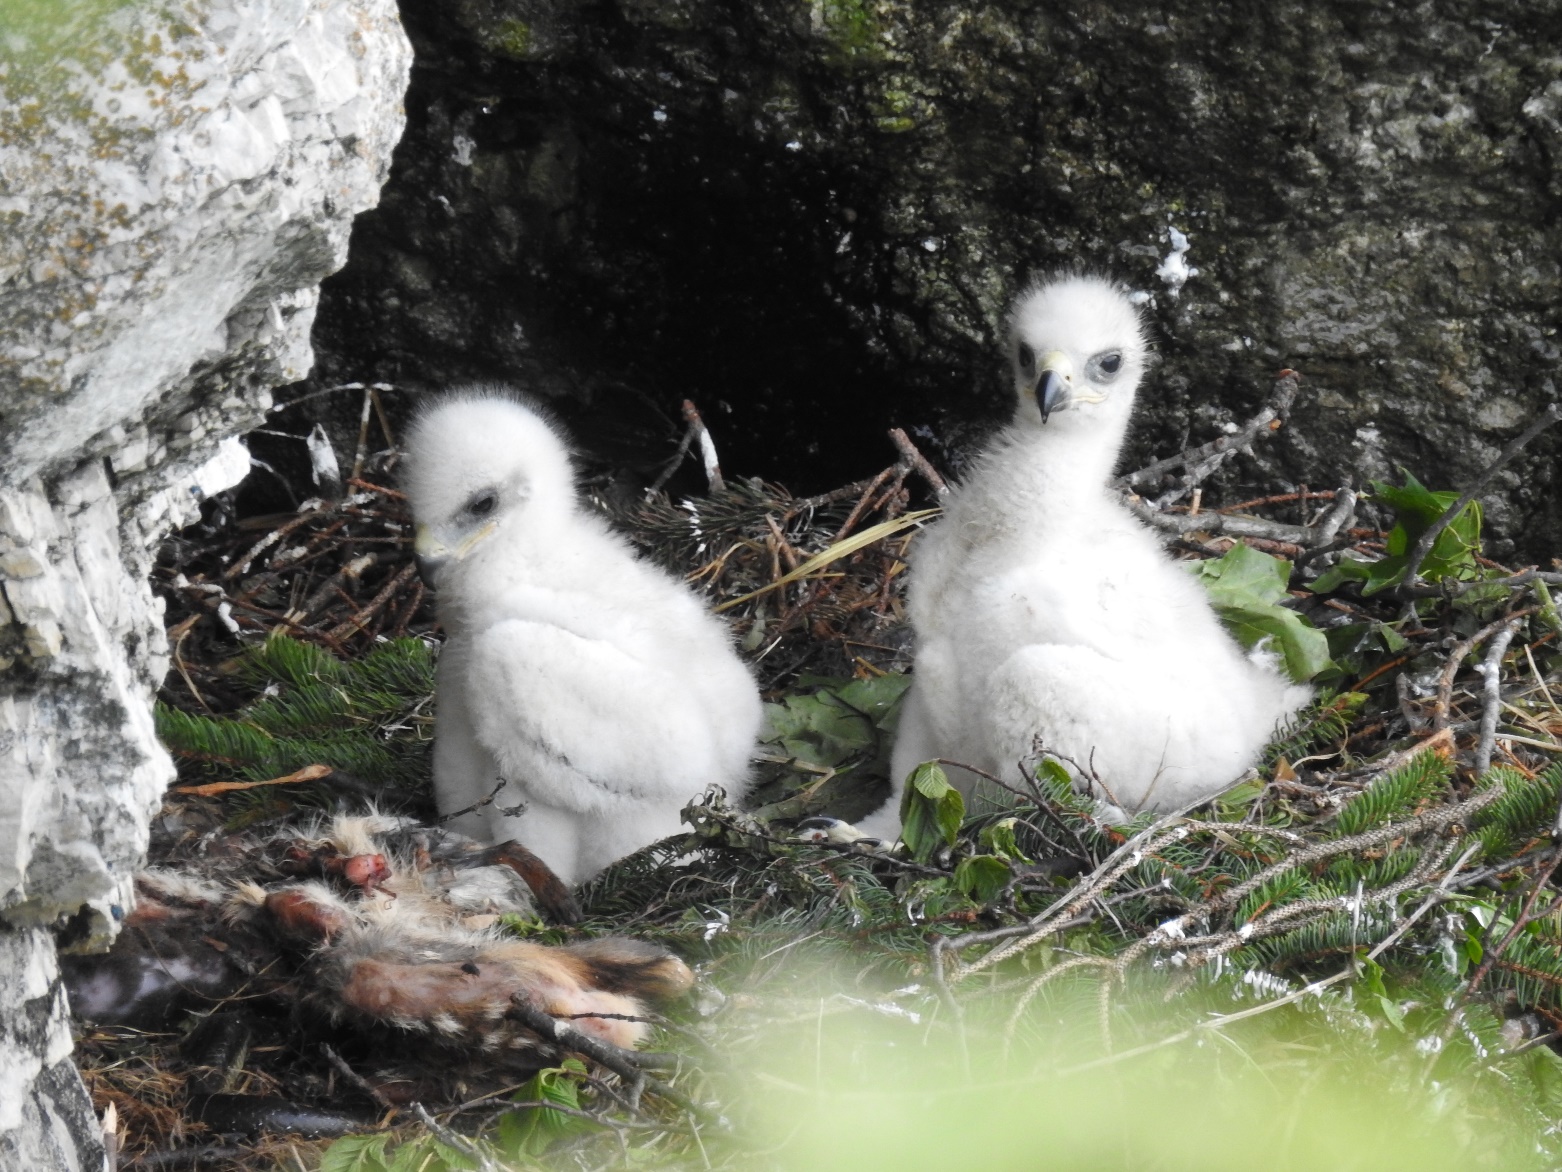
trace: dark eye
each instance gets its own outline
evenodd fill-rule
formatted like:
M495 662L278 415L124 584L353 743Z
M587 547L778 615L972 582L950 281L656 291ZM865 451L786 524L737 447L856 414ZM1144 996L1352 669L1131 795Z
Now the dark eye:
M1018 360L1022 369L1028 370L1033 367L1035 360L1035 354L1031 347L1026 344L1021 343L1018 348Z
M497 504L497 494L492 491L487 491L474 498L467 507L467 511L472 515L478 517L483 517L493 512Z
M1099 367L1106 375L1114 375L1120 370L1122 363L1122 357L1120 353L1109 353L1099 358Z

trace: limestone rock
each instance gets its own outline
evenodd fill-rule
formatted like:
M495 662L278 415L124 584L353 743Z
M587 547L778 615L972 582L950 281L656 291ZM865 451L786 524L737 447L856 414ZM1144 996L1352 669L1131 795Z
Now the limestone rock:
M173 770L153 731L151 699L169 664L161 610L147 583L153 551L166 532L195 518L200 501L244 477L250 455L235 435L264 418L272 387L307 372L318 281L343 263L351 217L375 202L400 130L410 51L391 0L187 0L157 5L74 0L12 9L0 51L0 988L9 1007L0 1034L0 1166L92 1167L91 1115L68 1063L69 1039L48 930L74 949L104 946L127 906L152 814Z

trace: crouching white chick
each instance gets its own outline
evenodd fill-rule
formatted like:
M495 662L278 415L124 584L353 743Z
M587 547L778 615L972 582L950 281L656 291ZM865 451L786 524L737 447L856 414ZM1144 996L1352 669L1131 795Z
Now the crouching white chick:
M893 754L894 793L888 806L863 821L862 831L890 838L898 831L900 795L906 775L920 762L943 757L1017 783L1021 763L1043 749L1065 759L1078 784L1127 813L1176 808L1222 791L1248 769L1285 719L1307 700L1309 691L1286 680L1267 654L1247 655L1220 624L1200 585L1165 554L1158 538L1127 510L1108 485L1123 444L1148 350L1138 312L1123 291L1099 277L1069 276L1033 285L1012 310L1010 351L1017 402L1014 418L980 456L969 479L949 496L943 518L919 539L913 558L907 605L917 640L915 667ZM975 773L952 769L950 780L968 793L981 785Z
M446 396L418 417L408 437L405 484L416 522L418 554L436 591L438 615L447 635L438 666L434 775L438 808L448 814L478 806L503 783L494 799L452 824L486 841L523 840L567 883L579 883L618 858L679 830L683 804L713 783L741 794L763 713L756 685L732 647L727 630L680 581L635 556L627 542L579 504L566 443L545 418L499 389L477 388Z

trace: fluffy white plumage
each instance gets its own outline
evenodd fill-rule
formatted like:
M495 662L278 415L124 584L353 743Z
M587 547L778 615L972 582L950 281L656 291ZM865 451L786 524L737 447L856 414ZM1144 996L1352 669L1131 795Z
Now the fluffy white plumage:
M435 789L441 812L459 811L488 797L501 777L507 783L491 804L452 823L456 829L488 841L521 840L571 885L630 852L678 831L681 806L711 783L741 794L762 715L756 684L733 650L726 629L679 581L635 556L627 542L578 504L567 447L546 420L501 391L479 388L448 396L418 418L410 432L405 482L418 528L418 547L435 582L439 616L447 635L438 666ZM517 816L502 812L524 803Z
M1278 724L1305 702L1310 692L1285 680L1267 653L1245 654L1221 626L1198 583L1165 554L1157 538L1126 510L1109 488L1148 353L1138 313L1122 291L1099 277L1069 276L1033 285L1012 309L1010 348L1018 403L1014 419L979 458L970 479L949 496L944 518L919 539L909 589L909 611L918 639L915 673L893 754L895 793L889 805L860 824L865 832L890 838L898 824L899 793L906 774L924 759L949 758L1010 781L1038 746L1093 769L1110 794L1094 794L1127 810L1170 809L1219 792L1250 767ZM978 779L964 770L950 778L969 793Z

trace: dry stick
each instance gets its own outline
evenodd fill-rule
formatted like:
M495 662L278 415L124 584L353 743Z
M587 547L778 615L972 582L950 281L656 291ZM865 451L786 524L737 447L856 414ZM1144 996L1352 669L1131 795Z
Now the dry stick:
M370 552L353 559L334 573L308 597L299 609L288 612L291 620L301 624L314 614L345 581L355 581L378 560L378 555Z
M261 553L314 518L326 506L322 505L309 509L280 526L264 537L233 563L223 574L223 580L232 580L245 572L254 559Z
M1181 1042L1199 1032L1216 1029L1290 1004L1310 994L1320 994L1331 986L1349 978L1357 972L1354 958L1349 967L1330 977L1314 982L1277 999L1234 1013L1203 1021L1174 1035L1146 1045L1091 1061L1061 1072L1066 1075L1117 1062ZM1442 900L1444 893L1456 874L1479 848L1479 844L1472 844L1417 909L1392 933L1369 952L1367 959L1374 960L1404 936L1423 914Z
M1547 883L1562 861L1562 852L1555 854L1543 871L1539 873L1519 915L1501 941L1494 949L1490 949L1472 977L1462 997L1466 1000L1474 994L1490 970L1522 930L1536 918L1532 915L1535 904Z
M1494 579L1475 579L1458 583L1441 582L1435 585L1425 584L1409 589L1401 587L1402 591L1413 597L1434 597L1457 598L1479 589L1511 589L1537 582L1562 586L1562 573L1544 572L1535 567L1531 567L1507 577Z
M356 479L361 475L367 451L367 444L373 401L373 392L371 388L365 388L361 408L360 425L351 472L349 479Z
M637 1106L640 1087L672 1103L696 1118L712 1123L718 1122L703 1108L672 1088L647 1075L638 1055L607 1042L589 1036L567 1021L559 1020L518 995L512 999L507 1014L547 1041L553 1042L563 1049L580 1053L630 1081L632 1088L631 1103Z
M866 489L881 478L875 477L854 482L815 496L792 500L788 506L786 516L788 520L802 512L861 495ZM881 477L888 473L880 473Z
M434 825L439 826L482 808L492 803L500 792L509 783L501 777L493 790L485 797L465 808L440 816L435 820Z
M417 574L416 564L409 563L360 611L352 618L340 624L329 633L328 637L339 641L347 637L363 626L389 602L400 589Z
M413 1101L409 1104L410 1110L429 1131L433 1133L439 1142L476 1162L481 1172L503 1172L499 1165L463 1136L437 1121L421 1102Z
M1441 534L1492 480L1496 474L1542 431L1562 419L1562 405L1553 403L1540 413L1525 430L1506 445L1499 455L1441 516L1421 534L1409 550L1400 594L1407 597L1425 585L1420 576L1420 567Z
M714 442L699 412L692 401L685 399L682 405L682 414L698 441L705 473L707 478L710 493L722 492L725 486Z
M1481 667L1484 675L1483 694L1483 706L1478 744L1475 761L1476 776L1484 774L1490 766L1495 741L1501 697L1501 662L1521 620L1512 618L1493 638Z
M1249 446L1262 434L1272 432L1276 421L1285 421L1298 390L1300 377L1296 371L1286 370L1281 372L1272 389L1269 402L1251 419L1234 433L1218 437L1208 443L1156 461L1145 467L1116 479L1111 486L1123 490L1131 490L1176 467L1199 468L1214 461L1196 480L1188 479L1185 487L1190 488L1213 472L1224 461Z
M888 434L897 449L901 454L903 462L919 473L940 498L946 496L950 490L948 484L916 447L901 428L891 428Z
M659 474L645 491L645 497L650 498L663 488L682 464L688 453L698 432L696 425L690 421L686 428L673 457L668 460Z
M380 384L371 384L370 389L370 394L375 414L388 448L393 453L396 449L396 441L381 401L379 393Z
M1343 908L1358 913L1370 904L1382 903L1420 886L1446 863L1457 842L1451 841L1439 852L1428 852L1404 878L1385 887L1349 896L1299 901L1279 907L1231 931L1193 940L1155 939L1155 933L1136 943L1135 949L1126 950L1117 963L1122 969L1151 947L1173 944L1183 948L1198 947L1198 952L1190 952L1189 961L1191 966L1203 965L1237 949L1248 942L1295 930Z
M321 1050L329 1063L353 1085L370 1097L373 1102L383 1109L392 1112L399 1112L400 1108L390 1100L376 1087L356 1071L327 1043L321 1043Z
M1433 717L1433 729L1440 731L1447 727L1450 719L1453 684L1463 660L1474 648L1506 626L1510 622L1534 612L1536 608L1529 607L1498 619L1455 646L1444 666L1439 681Z
M867 510L874 493L894 474L894 467L884 469L868 482L852 511L829 543L833 545L847 536ZM771 520L767 513L767 521Z
M365 480L360 477L349 478L349 484L367 491L398 501L407 501L406 495L400 491L379 485Z
M1334 492L1334 505L1318 524L1315 540L1320 547L1333 542L1342 529L1347 528L1354 514L1358 496L1348 483L1342 485Z
M1499 785L1486 788L1457 805L1434 809L1410 819L1356 835L1323 842L1295 852L1206 901L1196 909L1163 924L1148 939L1178 935L1199 918L1232 905L1279 874L1315 862L1454 823L1472 815L1500 797L1506 788ZM1127 842L1100 868L1032 921L1033 931L1025 937L992 951L963 967L960 977L977 972L1056 934L1060 925L1046 921L1055 911L1071 918L1123 873L1166 844L1186 838L1193 828L1186 823L1153 840L1146 836L1166 826L1178 814L1162 820ZM1127 859L1108 866L1128 848L1142 842Z
M1208 799L1202 799L1160 819L1122 844L1091 873L1028 923L1029 931L1022 939L988 953L969 964L962 963L957 979L986 968L1051 936L1062 929L1063 921L1049 920L1057 913L1071 920L1122 874L1168 843L1186 838L1191 831L1186 827L1175 825L1187 812Z
M1220 507L1209 511L1220 513L1239 512L1256 507L1307 500L1335 500L1335 492L1326 490L1322 491L1308 490L1304 492L1294 492L1255 498ZM1190 510L1197 514L1198 510L1194 502L1190 502Z
M1159 512L1141 500L1124 497L1124 504L1142 521L1161 531L1179 535L1196 532L1235 537L1252 537L1304 546L1313 545L1316 531L1305 527L1247 516L1216 513L1203 513L1196 516Z

